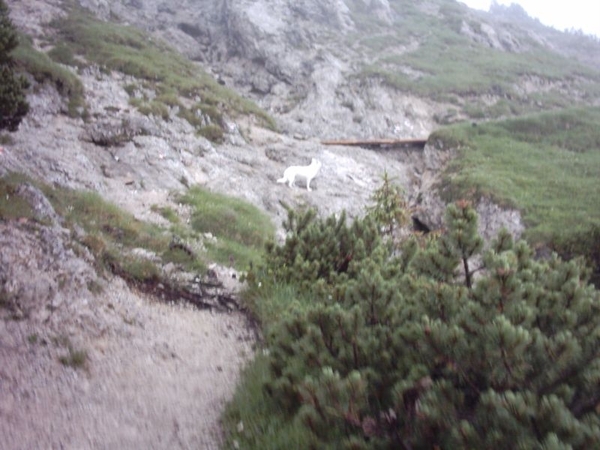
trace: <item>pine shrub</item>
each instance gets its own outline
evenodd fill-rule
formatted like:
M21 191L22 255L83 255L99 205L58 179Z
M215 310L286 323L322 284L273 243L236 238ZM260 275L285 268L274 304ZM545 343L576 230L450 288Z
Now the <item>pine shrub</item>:
M395 233L409 222L409 209L405 199L403 189L391 179L386 170L382 177L382 183L380 187L376 189L371 197L372 205L367 208L367 212L381 228L383 234L393 238Z
M310 435L315 448L382 449L600 449L600 297L588 281L588 271L579 260L565 262L555 256L538 262L526 242L514 242L508 233L502 231L486 250L477 232L477 216L470 204L462 201L448 207L445 232L440 238L423 243L410 238L394 251L383 243L372 220L365 218L346 226L345 217L318 220L312 212L298 215L291 213L285 226L289 234L283 246L269 246L266 265L249 276L250 283L292 282L311 294L313 301L299 305L292 301L282 320L270 327L267 335L271 378L265 390L288 415L288 420L300 422Z
M0 130L5 129L15 132L23 118L29 110L29 106L26 100L24 91L28 86L27 80L23 77L15 73L14 66L14 62L11 53L18 45L18 40L15 28L9 16L9 10L4 0L0 0Z

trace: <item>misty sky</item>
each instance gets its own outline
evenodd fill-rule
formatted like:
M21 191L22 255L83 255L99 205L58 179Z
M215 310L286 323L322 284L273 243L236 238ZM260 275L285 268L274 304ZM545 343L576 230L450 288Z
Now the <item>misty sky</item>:
M600 0L497 0L497 3L507 5L514 3L520 4L530 17L537 18L544 24L555 28L562 31L571 28L580 29L587 34L593 34L600 37ZM491 3L491 0L459 0L470 7L487 11Z

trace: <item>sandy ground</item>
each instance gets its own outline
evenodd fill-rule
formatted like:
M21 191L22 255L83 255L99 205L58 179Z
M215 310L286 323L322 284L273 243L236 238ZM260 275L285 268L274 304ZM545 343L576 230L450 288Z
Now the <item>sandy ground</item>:
M252 336L241 314L212 313L180 305L167 305L130 291L121 280L113 279L100 296L77 299L64 312L64 317L52 317L44 323L5 317L0 322L0 448L4 450L55 449L218 449L222 441L218 416L233 393L242 366L252 355ZM87 353L87 360L82 367L76 368L61 363L60 358L69 355L69 348Z

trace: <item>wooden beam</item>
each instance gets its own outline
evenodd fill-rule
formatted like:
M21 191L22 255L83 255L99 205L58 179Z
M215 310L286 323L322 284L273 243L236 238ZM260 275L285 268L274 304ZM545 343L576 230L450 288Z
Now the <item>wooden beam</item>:
M399 146L403 145L408 146L425 146L427 139L369 139L365 140L359 139L343 139L341 140L324 140L320 142L324 145L358 146L372 147L373 146Z

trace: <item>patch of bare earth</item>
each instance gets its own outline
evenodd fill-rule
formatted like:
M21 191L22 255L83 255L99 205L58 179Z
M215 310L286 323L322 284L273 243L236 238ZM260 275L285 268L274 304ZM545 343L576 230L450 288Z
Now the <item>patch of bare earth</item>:
M170 305L131 290L120 278L96 279L85 257L74 254L58 228L12 222L0 224L0 301L0 448L14 450L45 449L218 449L222 440L219 419L225 403L232 397L242 365L252 356L252 333L241 313L215 313L182 305Z

